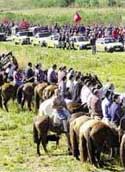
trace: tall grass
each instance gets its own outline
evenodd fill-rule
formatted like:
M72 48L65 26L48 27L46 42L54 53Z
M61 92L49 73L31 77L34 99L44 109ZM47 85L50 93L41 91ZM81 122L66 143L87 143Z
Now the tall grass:
M31 23L38 24L52 24L56 22L63 24L68 23L73 24L73 16L77 10L80 14L82 18L82 19L81 23L86 24L107 24L108 26L109 22L111 24L119 25L117 24L122 24L123 21L121 20L124 18L125 14L125 9L120 8L116 8L110 9L112 8L102 9L88 9L78 8L80 9L74 8L41 8L43 9L31 10L24 10L24 9L19 11L1 12L0 15L0 20L1 20L5 17L9 18L10 20L19 21L24 18L31 22Z
M22 9L34 8L49 7L72 7L70 6L75 7L107 7L111 6L112 7L114 6L119 7L119 6L121 7L125 6L125 4L124 0L0 0L0 5L1 9Z

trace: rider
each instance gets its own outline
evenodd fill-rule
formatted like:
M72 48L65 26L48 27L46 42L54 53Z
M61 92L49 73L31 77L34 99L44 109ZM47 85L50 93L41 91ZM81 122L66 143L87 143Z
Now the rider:
M54 94L52 106L53 110L54 120L55 125L57 123L61 123L63 126L64 132L67 133L68 131L67 125L67 121L70 116L70 114L68 110L67 111L66 103L63 97L60 93L59 89L56 89Z
M25 77L27 82L34 82L34 72L32 68L32 64L33 63L29 62L26 69L25 73Z

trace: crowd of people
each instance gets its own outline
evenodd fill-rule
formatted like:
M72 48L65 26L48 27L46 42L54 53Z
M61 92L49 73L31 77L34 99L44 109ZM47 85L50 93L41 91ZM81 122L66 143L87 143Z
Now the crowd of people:
M0 73L1 77L0 78L2 78L7 82L11 82L18 87L22 85L27 82L32 82L37 84L40 83L46 82L50 84L55 84L58 86L58 90L56 91L55 95L58 101L54 101L59 103L59 99L60 99L60 103L65 104L65 99L71 100L73 102L80 103L85 106L87 106L92 117L95 118L103 119L107 122L111 121L112 122L117 125L119 125L120 117L121 119L122 106L122 102L121 95L115 93L115 88L113 84L108 82L104 85L101 85L100 82L96 83L86 78L92 77L92 78L96 79L97 76L90 74L83 74L79 71L75 71L73 68L67 69L67 67L66 66L62 66L58 68L56 64L53 64L51 68L44 70L43 69L41 64L40 63L33 66L31 62L28 63L26 68L23 70L20 69L18 65L16 65L12 62L13 63L10 63L6 69L1 69ZM62 119L68 115L59 108L59 113L61 117ZM59 107L64 107L64 106L59 105ZM63 117L62 116L63 113Z
M82 34L89 38L91 37L92 33L94 33L96 38L107 37L113 37L113 38L118 40L122 42L122 43L124 42L125 32L125 27L123 26L115 26L110 24L109 26L101 25L97 24L91 25L78 24L70 24L60 25L57 23L54 24L56 25L45 25L45 26L38 24L39 25L29 24L27 29L29 29L32 27L37 27L40 29L35 30L34 35L37 32L47 31L53 34L57 34L56 33L60 34L61 39L68 39L68 37L78 34ZM0 32L4 32L8 35L11 35L12 33L12 28L16 26L17 27L17 31L20 31L24 29L20 27L20 22L10 21L6 21L8 22L2 23L0 25Z

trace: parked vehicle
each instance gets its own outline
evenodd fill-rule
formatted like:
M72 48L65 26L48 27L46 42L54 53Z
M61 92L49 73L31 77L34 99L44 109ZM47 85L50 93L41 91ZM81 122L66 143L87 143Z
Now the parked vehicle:
M33 37L33 33L28 31L21 31L23 32L18 32L14 37L13 35L13 40L15 44L19 44L23 45L26 44L30 44L31 43L30 39Z
M0 33L0 41L6 41L6 34L4 33Z
M119 42L112 38L106 38L108 37L104 38L100 38L96 40L96 50L99 51L113 52L116 51L123 51L124 49L124 48L123 44Z
M50 47L53 48L59 48L60 45L59 40L59 35L57 34L58 35L53 35L49 37L48 38L46 41L46 45L49 49Z
M42 33L37 33L31 40L31 44L35 46L38 45L42 46L46 46L48 37L52 34L49 32L44 32Z
M74 44L74 48L79 50L84 49L91 49L90 41L84 36L74 36L70 38L70 42Z

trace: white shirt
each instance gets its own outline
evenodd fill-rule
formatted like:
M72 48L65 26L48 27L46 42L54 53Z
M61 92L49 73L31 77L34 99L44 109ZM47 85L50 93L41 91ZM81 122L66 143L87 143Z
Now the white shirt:
M84 104L88 102L88 98L91 93L91 91L85 84L82 88L80 97L81 99L82 104Z

